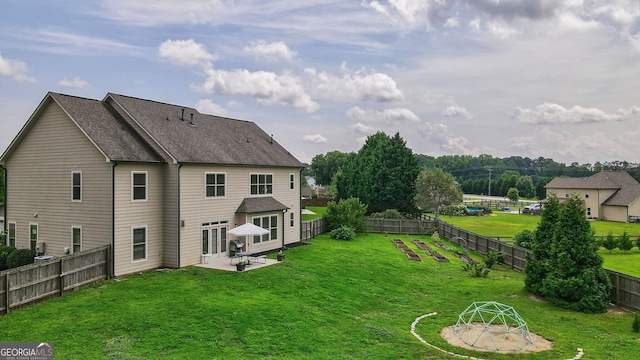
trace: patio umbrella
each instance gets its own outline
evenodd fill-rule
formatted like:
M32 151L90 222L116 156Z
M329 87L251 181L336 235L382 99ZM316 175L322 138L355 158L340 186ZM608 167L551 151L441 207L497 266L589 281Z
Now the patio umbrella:
M306 209L302 209L301 212L301 214L312 215L316 214L316 213L310 210Z
M246 223L242 225L228 231L228 235L229 234L236 236L256 236L268 234L269 232L268 230L251 223Z

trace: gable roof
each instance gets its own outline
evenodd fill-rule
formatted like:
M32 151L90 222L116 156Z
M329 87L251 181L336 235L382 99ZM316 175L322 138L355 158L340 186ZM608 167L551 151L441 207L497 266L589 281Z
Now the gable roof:
M104 101L110 103L123 117L135 122L160 146L175 160L182 163L195 163L295 167L304 167L297 159L253 122L203 114L193 108L109 93Z
M631 176L626 171L612 172L607 172L603 171L589 177L583 178L570 178L556 177L545 186L545 188L552 189L587 189L602 190L617 190L613 195L603 202L603 204L615 206L628 206L640 197L640 184Z
M236 213L251 213L266 212L289 209L290 208L281 203L272 197L257 197L251 198L250 197L243 199L241 204L236 211Z
M269 166L302 168L304 165L253 122L202 114L193 108L169 104L109 93L102 101L49 92L0 158L0 162L8 157L48 105L55 101L103 155L110 161L167 162L237 165Z

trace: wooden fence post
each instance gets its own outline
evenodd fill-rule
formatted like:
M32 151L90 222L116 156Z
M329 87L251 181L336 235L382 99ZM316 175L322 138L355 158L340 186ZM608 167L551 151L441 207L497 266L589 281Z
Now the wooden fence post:
M4 283L5 291L5 314L7 314L8 315L10 311L10 297L9 278L9 274L7 273L5 273L5 280L4 278L5 285Z
M60 265L59 266L59 296L63 296L64 290L64 281L63 258L60 258L58 261Z

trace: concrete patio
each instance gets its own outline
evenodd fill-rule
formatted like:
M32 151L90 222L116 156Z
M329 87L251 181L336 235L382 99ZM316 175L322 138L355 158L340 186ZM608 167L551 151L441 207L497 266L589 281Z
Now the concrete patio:
M234 261L233 265L230 263L231 259L229 258L219 258L215 259L209 259L207 263L203 263L195 265L199 267L219 270L236 272L237 271L235 263L238 261ZM279 263L277 260L273 259L266 258L266 259L260 261L265 261L265 263L259 262L251 262L251 265L245 266L245 271L249 271L262 268L273 265Z

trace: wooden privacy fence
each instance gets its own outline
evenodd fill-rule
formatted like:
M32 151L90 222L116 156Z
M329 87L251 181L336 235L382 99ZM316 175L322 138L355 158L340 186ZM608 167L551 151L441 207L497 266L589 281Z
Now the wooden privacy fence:
M325 232L325 218L319 218L311 220L301 222L301 240L307 240Z
M419 234L423 235L428 234L432 234L437 228L438 224L435 220L415 219L395 219L373 218L366 218L366 231L370 232L398 234Z
M438 227L439 235L470 250L486 255L490 250L501 251L505 256L504 263L518 270L524 271L527 259L527 255L531 254L531 251L511 244L502 242L467 231L451 225L444 222L440 222ZM614 304L636 310L640 310L640 279L613 271L605 269L610 277L613 286L610 296L610 301Z
M0 311L7 315L11 309L54 296L62 296L65 292L73 290L79 287L103 280L109 279L111 272L111 245L104 246L75 254L7 270L0 272Z

